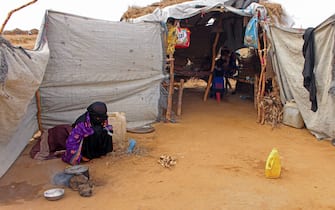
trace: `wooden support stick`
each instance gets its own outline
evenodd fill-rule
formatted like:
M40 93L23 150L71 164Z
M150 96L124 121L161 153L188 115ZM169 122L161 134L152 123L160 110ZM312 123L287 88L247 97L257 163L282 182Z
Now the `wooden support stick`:
M37 106L37 119L39 131L43 131L43 129L41 121L41 105L40 96L40 92L38 89L35 93L36 102Z
M262 106L262 102L263 98L262 92L263 88L262 88L265 82L265 72L263 70L263 66L262 68L261 77L260 75L258 86L259 84L257 98L258 115L257 122L260 123L262 118L263 113L262 109L263 110L261 106Z
M262 86L261 93L261 97L263 98L265 91L266 77L266 73L267 57L267 46L266 33L264 29L263 31L263 46L264 44L262 55L262 70L264 75L263 76Z
M262 58L261 51L262 50L258 49L258 53L261 65L261 72L259 78L257 90L257 96L256 100L257 104L257 122L260 123L261 121L261 90L263 78L263 72L264 74L263 69ZM258 38L258 46L260 49L260 42Z
M260 75L258 79L257 92L257 104L259 104L261 99L261 89L263 78L263 73L264 75L263 69L261 66L261 71Z
M261 102L262 103L261 108L260 112L261 110L261 119L260 123L263 124L265 123L265 109L264 104L265 103Z
M263 31L263 44L262 61L262 70L263 74L262 83L261 92L260 97L261 95L261 100L263 100L265 93L266 78L266 74L267 56L267 46L266 33L264 29ZM261 122L259 123L264 124L265 122L265 108L263 103L262 102L261 117Z
M261 110L261 105L262 107L261 102L260 100L257 105L257 122L260 123L261 121L262 116L260 115L262 115Z
M210 73L207 84L203 100L205 101L207 100L210 89L210 88L212 81L213 77L213 73L215 65L216 51L216 47L220 36L220 32L217 32L216 35L212 48L212 61L211 66Z
M257 100L258 86L258 81L259 79L257 74L255 74L254 79L254 107L257 111Z
M264 108L261 103L263 99L265 93L266 73L266 69L267 49L267 45L266 32L263 28L263 50L261 50L260 40L258 37L258 53L261 64L261 72L258 84L257 103L258 111L257 122L262 123L264 123L264 116L265 112Z
M170 67L170 76L169 89L168 96L167 107L166 116L166 120L169 121L171 120L172 102L174 89L174 63L173 54L170 54L169 57L169 62L168 60Z
M2 34L6 25L10 18L13 13L22 9L38 1L39 0L34 0L30 2L28 2L28 3L21 6L13 10L8 13L7 17L2 25L1 29L0 30L0 34Z
M180 81L178 93L178 103L177 112L177 116L180 116L181 114L182 99L184 86L184 79L181 79Z

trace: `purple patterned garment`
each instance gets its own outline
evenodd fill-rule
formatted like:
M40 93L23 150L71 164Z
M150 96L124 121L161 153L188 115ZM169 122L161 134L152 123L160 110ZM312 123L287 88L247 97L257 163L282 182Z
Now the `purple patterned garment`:
M88 114L87 112L85 121L77 123L73 129L72 130L66 142L66 151L62 157L62 160L72 165L79 165L82 157L81 152L82 143L84 138L93 134L95 132L94 131L91 124L89 113ZM108 123L107 119L104 123L104 128L105 126L108 130L112 130L112 126L108 124Z

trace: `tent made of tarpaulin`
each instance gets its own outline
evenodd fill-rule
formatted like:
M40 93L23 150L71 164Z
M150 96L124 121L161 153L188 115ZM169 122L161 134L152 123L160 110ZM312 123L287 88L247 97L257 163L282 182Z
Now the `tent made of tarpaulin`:
M161 8L157 7L153 12L139 17L137 12L132 12L131 7L123 16L123 21L128 21L137 23L142 22L161 22L169 26L177 23L180 27L189 29L190 35L189 46L184 48L179 48L174 51L174 73L177 80L184 77L188 78L195 77L207 80L211 70L213 62L213 53L218 54L222 48L228 49L232 52L245 47L244 40L245 31L249 19L255 14L257 10L266 11L266 6L256 3L258 0L197 0L195 1L184 1L186 2L171 5ZM284 9L278 16L272 15L270 17L271 22L285 26L292 25L292 19L286 13ZM272 8L276 6L282 8L277 4L271 4ZM149 10L143 7L144 12ZM161 4L164 6L164 2Z
M212 46L215 32L220 32L220 38L219 45L223 46L232 51L245 47L243 42L244 36L244 31L246 26L247 20L255 14L257 8L261 8L265 9L263 5L256 3L258 0L196 0L194 1L189 1L164 7L165 8L157 8L151 13L132 19L131 17L126 21L131 21L136 23L141 22L160 22L167 23L171 20L178 20L181 27L188 27L191 31L191 43L189 48L182 49L178 49L176 59L183 54L188 54L192 53L196 57L202 56L203 57L210 56L209 53L212 53ZM275 23L287 26L292 24L292 20L287 16L285 12L282 12L281 16L277 17L272 20ZM186 58L183 58L185 64L187 62ZM204 69L203 67L199 66L199 69Z
M248 20L255 14L256 10L261 8L265 10L263 6L252 1L240 1L214 0L208 1L198 0L196 1L189 1L164 7L165 8L157 8L151 13L132 19L129 11L126 21L131 21L136 23L145 22L161 22L167 25L167 28L174 28L169 26L178 24L182 28L187 28L190 32L190 43L188 47L184 48L179 48L175 50L173 55L174 59L174 76L176 81L193 77L199 78L208 81L208 85L203 99L206 100L211 82L211 72L213 69L214 58L220 53L220 49L227 48L232 52L245 46L244 43L244 33ZM252 69L252 71L257 71L257 69Z
M319 139L328 138L335 138L335 64L335 16L332 16L314 29L315 42L315 61L314 72L316 83L318 109L315 113L311 109L311 103L309 99L310 94L304 87L304 78L302 73L305 60L302 51L304 42L303 38L304 30L282 28L273 26L270 27L272 43L272 61L280 86L280 91L283 102L294 100L296 103L307 128Z
M272 24L266 25L265 28L268 32L268 37L271 41L270 48L270 52L272 59L273 67L276 71L277 79L279 83L280 87L281 100L283 104L293 99L295 100L301 113L306 126L317 138L335 138L335 112L334 95L329 91L334 85L334 36L334 17L332 17L321 24L315 29L316 62L314 72L315 72L317 89L317 97L319 108L317 112L311 111L311 104L309 100L309 92L303 87L303 77L302 73L304 65L304 59L302 51L304 41L302 36L305 30L294 30L283 26L288 26L292 25L292 19L285 14L282 20L278 20ZM196 1L189 1L182 3L168 6L162 9L158 8L151 13L134 19L133 22L152 21L156 21L167 22L169 18L181 20L194 21L206 23L211 19L210 14L217 12L228 12L242 16L252 16L255 8L259 5L248 0L249 4L245 9L237 9L226 4L232 1L218 0L204 1L198 0ZM175 57L180 56L176 49ZM232 49L236 43L230 43ZM207 48L203 48L198 52L202 52ZM191 35L191 46L193 40ZM210 29L208 33L212 32Z
M41 123L43 130L59 124L71 124L81 114L85 112L88 105L95 101L102 101L106 103L109 112L126 112L127 128L142 126L156 121L159 111L160 89L161 81L164 77L162 69L165 61L162 37L163 28L157 23L146 23L134 24L93 19L54 11L47 11L41 28L36 47L34 51L24 50L0 43L1 64L6 64L6 68L0 67L7 71L6 75L5 91L0 98L1 109L0 122L0 163L0 177L4 174L19 155L38 128L37 115L37 105L35 95L37 90L40 96Z

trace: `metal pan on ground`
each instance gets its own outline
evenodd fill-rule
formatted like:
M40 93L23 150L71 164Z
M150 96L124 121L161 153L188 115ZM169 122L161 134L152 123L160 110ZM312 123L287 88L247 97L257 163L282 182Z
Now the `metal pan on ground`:
M89 178L89 170L88 166L80 165L75 165L70 167L69 167L64 170L65 173L67 174L78 175L82 174Z
M133 133L137 133L141 134L150 133L155 131L155 128L150 125L145 125L145 126L133 128L127 128L127 132Z
M44 191L44 196L47 200L51 201L55 201L60 199L64 197L64 191L65 193L64 189L60 188L54 188Z

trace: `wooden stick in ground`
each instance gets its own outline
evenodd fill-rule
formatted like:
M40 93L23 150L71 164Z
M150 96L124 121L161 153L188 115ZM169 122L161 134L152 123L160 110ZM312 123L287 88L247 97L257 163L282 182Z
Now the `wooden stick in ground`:
M15 13L15 12L20 10L38 1L39 0L34 0L30 2L28 2L28 3L21 6L13 10L8 13L7 17L2 25L1 29L0 30L0 34L2 34L6 25L10 18L13 13Z
M260 123L263 124L265 123L265 109L264 104L265 103L261 102L262 103L261 110L261 119Z
M263 74L261 92L260 97L261 95L261 100L263 100L265 93L266 78L266 74L267 56L267 44L266 33L264 29L263 32L263 44L262 61L262 70ZM265 122L265 108L266 107L262 106L261 124L264 124Z
M262 60L262 67L263 77L261 93L261 97L263 97L265 92L266 77L266 73L267 57L267 44L266 33L264 29L263 32L263 43L264 47L263 45Z
M39 131L43 131L42 123L41 122L41 107L40 96L40 92L38 89L35 93L36 102L37 106L37 119Z
M257 122L260 123L261 121L262 116L260 115L262 115L261 110L261 105L262 107L261 102L259 99L257 106Z
M172 104L173 95L174 89L174 63L173 54L170 54L169 56L169 60L168 60L170 68L170 78L169 87L168 96L167 107L166 116L166 120L169 121L171 120Z
M214 70L215 65L216 51L216 47L220 36L220 32L217 32L216 35L212 48L212 61L211 66L210 73L207 84L203 100L206 101L208 97L209 92L213 77L213 74L212 74Z
M258 53L261 64L261 72L258 85L257 103L258 105L258 113L257 122L264 122L264 108L262 108L260 104L263 99L265 93L266 75L265 76L266 73L267 45L266 33L264 29L262 34L263 36L263 50L261 50L260 40L258 37Z
M255 74L254 79L254 107L257 111L257 100L258 86L258 81L259 79L257 74Z
M259 123L261 122L263 117L264 117L264 112L263 114L264 109L262 109L262 102L264 94L262 94L263 92L263 86L265 86L265 74L263 64L262 65L261 69L261 74L259 79L258 88L258 97L257 95L258 103L257 101L258 105L258 115L257 122Z
M178 93L178 103L177 112L177 116L180 116L181 114L182 99L184 84L184 79L181 79L180 81Z
M259 78L257 90L257 121L258 123L261 122L261 101L262 101L261 97L261 93L263 77L264 71L263 73L262 55L261 44L259 38L259 36L257 40L258 44L258 55L261 65L261 72Z

